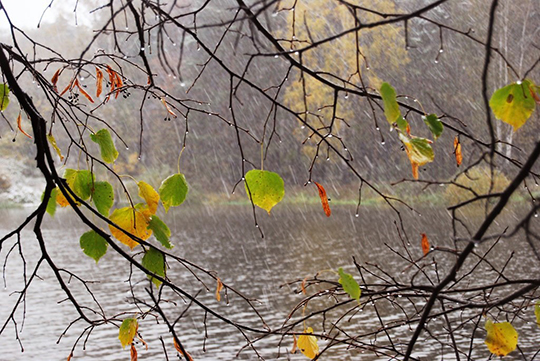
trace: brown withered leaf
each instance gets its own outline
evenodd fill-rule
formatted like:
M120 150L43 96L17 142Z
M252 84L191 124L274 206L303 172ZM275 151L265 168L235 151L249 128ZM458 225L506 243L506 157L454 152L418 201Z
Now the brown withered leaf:
M134 345L132 343L130 351L131 357L131 361L136 361L138 360L138 356L137 351Z
M304 278L301 284L301 290L304 295L308 294L307 293L305 286L306 286L307 278L308 277Z
M120 93L121 89L123 85L123 82L121 76L116 72L114 72L115 78L115 82L116 90L115 99L119 97L118 96Z
M297 340L296 335L293 335L293 344L292 348L290 352L292 354L296 353L297 347Z
M421 241L421 245L423 252L424 256L425 256L429 253L430 249L430 244L426 234L424 233L421 234L422 238Z
M169 114L170 114L174 117L176 118L177 117L176 113L174 113L167 102L166 102L165 98L162 97L161 100Z
M21 124L22 120L21 117L21 113L19 113L17 120L17 124L19 131L30 139L33 139L32 136L25 132L22 128Z
M74 79L76 78L72 79L68 85L64 89L60 94L60 96L63 96L67 91L72 89L74 85L74 83L76 79Z
M330 217L331 213L331 209L330 208L329 203L326 192L324 188L320 183L315 182L313 183L317 186L322 205L324 211L327 217Z
M51 82L53 86L53 90L58 93L57 84L61 70L61 68L59 68L54 74L52 78L51 77Z
M96 69L96 97L99 97L102 92L102 86L104 75L103 77L103 73L97 66Z
M221 300L221 296L220 293L223 288L223 286L222 282L218 276L217 281L216 296L216 300L219 302Z
M461 144L457 135L454 140L454 152L456 160L456 163L458 167L462 164L463 156L462 158L462 153Z
M188 361L193 361L193 359L189 353L187 351L183 352L181 347L180 346L176 341L176 338L173 338L174 345L176 350L180 355L184 356L187 360Z
M73 355L73 353L70 353L70 354L67 359L67 361L70 361Z
M80 94L81 94L85 97L92 103L94 103L94 101L90 95L86 92L80 84L78 80L79 79L75 80L74 86L76 86L79 90Z

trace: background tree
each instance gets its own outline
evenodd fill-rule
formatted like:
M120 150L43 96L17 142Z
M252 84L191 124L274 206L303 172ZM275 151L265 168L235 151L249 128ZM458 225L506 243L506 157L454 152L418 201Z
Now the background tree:
M411 2L403 6L392 2L304 1L175 1L169 4L143 0L96 3L93 23L80 29L90 33L82 43L51 45L44 29L26 33L12 22L0 1L11 30L0 46L2 132L18 129L16 145L2 145L3 151L30 147L25 138L32 138L36 164L46 183L41 204L19 225L0 239L0 250L7 249L6 260L17 252L24 269L24 284L0 330L3 335L12 325L17 339L20 331L17 310L25 306L27 290L47 266L79 316L64 331L81 333L66 359L70 360L96 330L116 325L122 346L130 346L133 361L141 350L143 319L158 319L174 342L162 341L164 357L174 349L186 359L193 359L182 341L181 322L189 308L201 315L203 346L214 320L233 328L247 343L237 346L263 358L259 345L291 343L310 359L348 352L367 352L382 358L421 359L424 340L435 341L442 355L453 354L457 360L472 358L474 346L485 338L487 346L480 355L518 353L527 360L538 356L538 331L520 332L529 323L540 323L537 203L528 185L536 181L540 143L530 130L537 119L538 85L538 14L526 6L518 8L502 1L457 3L444 0ZM222 187L233 192L244 187L259 235L265 237L258 206L269 211L283 199L284 185L296 185L295 192L318 192L327 217L331 214L326 187L358 195L357 217L367 196L392 211L392 218L383 220L401 245L387 248L404 265L397 273L395 266L343 260L341 266L354 271L322 271L320 265L312 265L309 278L298 274L297 288L302 297L283 323L272 325L247 290L234 288L214 272L172 251L167 216L194 194ZM126 269L132 308L112 314L102 303L88 279L52 257L42 229L48 213L54 215L57 205L70 208L89 230L78 238L83 252L96 261L112 249ZM452 218L435 226L446 229L451 239L430 239L427 225L410 222L418 215L416 194L422 190L444 202ZM40 252L32 269L26 269L23 230L32 227ZM497 224L497 219L523 184L521 211L512 224ZM241 316L216 305L222 298L246 305L257 322L243 320ZM496 40L517 32L521 49L516 57ZM512 274L509 264L528 264L528 276ZM361 310L372 309L377 319L363 320ZM524 136L507 137L509 126ZM448 184L445 192L431 189ZM209 296L199 295L204 289L213 291ZM313 182L317 187L298 190ZM146 282L136 282L145 273Z

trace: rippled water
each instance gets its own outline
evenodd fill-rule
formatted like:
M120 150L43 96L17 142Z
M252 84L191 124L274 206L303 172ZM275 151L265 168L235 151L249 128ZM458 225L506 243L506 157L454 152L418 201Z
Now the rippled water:
M360 263L368 262L382 264L398 273L405 266L384 244L400 248L392 213L374 208L364 210L359 218L354 217L354 208L334 207L332 217L326 218L319 207L283 205L269 217L261 213L260 222L265 234L263 240L254 225L250 208L241 206L182 208L170 212L165 218L172 230L173 253L216 272L222 280L250 297L260 300L258 310L272 329L281 325L294 305L302 299L296 287L282 286L288 282L312 276L318 271L343 267L352 272L352 256ZM43 266L29 290L25 306L26 317L21 337L23 354L10 322L0 339L0 360L65 360L84 327L83 323L77 323L70 328L57 345L57 340L77 314L65 297L47 266ZM48 218L43 232L48 244L50 254L57 263L89 281L99 282L90 285L108 316L127 311L128 318L137 310L131 301L128 282L129 268L125 261L111 251L97 264L80 252L78 238L87 229L66 210L60 210L53 220ZM180 338L195 360L232 360L245 343L241 335L212 316L207 317L208 338L205 342L204 314L193 305L175 328ZM230 304L214 301L215 284L209 284L207 291L177 264L172 264L167 276L193 295L202 290L198 299L238 322L260 328L260 323L238 297L231 297ZM105 325L93 331L83 351L84 338L75 349L73 360L129 360L129 350L122 350L118 338L118 328L113 325ZM165 325L156 323L152 317L147 317L138 328L149 346L147 351L139 344L139 360L164 360L162 344L158 336L163 336L169 360L176 360L177 356ZM432 244L451 247L450 234L441 233L450 218L446 211L430 209L421 216L406 218L412 229L410 236L415 240L420 232L429 233ZM0 292L0 319L3 323L10 313L22 284L22 262L15 248L6 265L6 286ZM302 354L287 355L293 340L285 339L279 349L279 338L274 337L258 342L257 347L266 359L275 359L280 351L282 359L303 360ZM4 234L21 222L29 212L25 210L0 211L0 235ZM32 233L26 230L22 235L28 273L35 267L38 247ZM372 307L368 305L351 322L352 330L378 326ZM434 359L441 354L440 345L427 339L418 345L416 355ZM340 347L324 356L325 360L359 360L360 353ZM177 303L164 306L168 315L174 318L186 307L181 299L169 292L162 297ZM135 271L133 279L136 291L143 295L148 284L145 277ZM515 266L518 272L528 273L531 269L538 273L538 265L533 261L522 261ZM484 333L479 330L474 342L480 359L487 357L483 343ZM75 295L85 302L91 302L77 281L71 280ZM384 322L391 322L397 318L396 312L382 304ZM469 345L470 329L456 331L458 342ZM399 339L405 342L412 332L407 326L398 329ZM238 359L249 360L257 358L248 348L239 354ZM361 355L362 360L386 360L387 356ZM4 260L13 242L7 242L0 254L0 260ZM535 333L532 323L522 322L521 328ZM501 262L512 249L499 249ZM14 317L21 328L22 309ZM506 216L510 223L516 216L512 213ZM518 253L525 252L520 245L514 250ZM443 359L453 359L451 353Z

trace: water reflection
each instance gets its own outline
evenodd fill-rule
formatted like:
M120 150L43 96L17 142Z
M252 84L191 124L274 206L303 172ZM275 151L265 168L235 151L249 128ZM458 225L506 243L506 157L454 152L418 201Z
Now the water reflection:
M173 253L216 272L223 281L250 297L259 300L258 309L272 329L280 326L292 308L301 298L295 286L286 286L287 282L314 275L318 271L343 267L352 272L352 256L360 263L380 264L394 270L397 279L407 265L389 249L400 249L403 245L397 234L391 213L386 211L365 211L356 219L353 209L334 207L332 218L326 218L319 208L303 207L301 213L285 207L260 221L266 237L262 239L254 225L250 208L237 206L215 208L207 207L177 209L166 217L172 232ZM27 313L21 338L24 354L15 338L12 323L0 338L1 360L65 360L83 329L83 323L72 326L57 345L56 342L69 323L77 318L75 310L65 298L47 267L43 267L28 293L25 306L16 315L16 320L21 321L22 311ZM108 316L123 312L130 316L138 310L133 304L128 282L129 267L123 259L110 252L97 264L80 251L77 238L87 229L66 210L61 210L53 220L48 220L44 228L44 236L48 240L51 256L62 266L94 283L90 285ZM232 360L246 343L241 334L209 315L204 328L204 314L193 305L176 327L179 337L195 360ZM208 283L209 292L184 269L174 264L167 275L190 294L201 292L197 299L238 322L261 329L261 324L240 298L230 294L230 303L214 301L215 284ZM84 337L74 352L74 360L129 360L129 351L120 349L117 326L109 324L92 331L83 352ZM139 330L150 348L146 351L139 343L139 359L144 360L162 359L163 348L158 336L162 335L169 359L176 359L176 353L166 327L150 316L141 321ZM404 219L411 224L410 239L415 240L420 232L429 233L432 245L453 247L449 234L441 233L441 224L451 219L446 211L429 209L421 219ZM0 318L6 320L23 282L22 265L15 249L6 264L6 286L0 293ZM285 338L278 349L279 337L269 337L256 345L266 359L275 359L280 351L282 359L303 360L303 354L286 355L292 346L292 339ZM352 332L365 332L380 327L371 304L365 304L348 326ZM28 212L24 210L0 211L0 234L5 234L23 219ZM22 232L28 274L36 264L37 244L29 231ZM381 298L377 304L385 325L400 321L401 313L389 302ZM428 337L419 344L416 356L434 359L441 355L440 344ZM161 298L172 301L163 305L165 311L174 318L188 306L172 292L165 292ZM324 355L325 360L357 360L361 352L348 350L343 345ZM408 326L396 323L394 342L403 342L398 347L404 349L412 331ZM80 283L72 279L70 285L82 303L93 305ZM471 328L456 329L459 345L468 350ZM146 277L136 274L135 295L144 295L148 284ZM474 353L486 358L482 331L477 331ZM434 332L444 326L441 316L427 327ZM237 356L242 360L256 359L248 347ZM387 360L388 356L369 354L362 355L362 360ZM503 263L511 249L501 247L495 250ZM516 319L517 327L532 332L532 324ZM532 349L532 345L519 341L523 350ZM531 260L528 269L538 270L538 265ZM9 249L10 243L0 254L2 261ZM519 245L514 250L519 254L524 249ZM439 259L441 266L451 260ZM517 264L524 268L527 259ZM422 303L407 306L421 308ZM460 320L452 319L453 325ZM444 359L453 359L451 354Z

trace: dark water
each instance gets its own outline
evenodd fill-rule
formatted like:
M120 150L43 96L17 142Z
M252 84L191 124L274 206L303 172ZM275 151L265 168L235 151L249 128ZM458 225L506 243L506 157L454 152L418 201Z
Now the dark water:
M319 207L281 205L269 216L260 212L260 223L265 235L263 239L254 225L250 207L238 206L206 207L186 207L173 210L164 218L172 229L173 253L216 273L226 283L251 298L257 299L257 309L271 328L275 329L285 321L289 312L303 298L298 293L298 285L283 286L288 282L312 276L319 271L343 268L354 274L352 256L360 263L378 264L399 276L407 267L387 246L403 251L403 245L394 226L395 214L383 208L365 207L358 218L354 216L355 206L333 207L333 216L327 219ZM16 338L12 321L0 337L0 360L65 360L86 325L76 322L57 344L59 337L77 314L66 298L48 267L43 264L38 277L31 285L24 306L14 316L20 329L23 312L27 315L20 336L24 353ZM78 239L87 229L67 210L62 210L52 219L48 218L43 233L48 243L49 251L56 263L88 281L98 282L89 285L108 316L126 312L121 318L132 317L138 310L131 300L128 281L130 269L128 264L111 250L97 265L80 251ZM174 328L195 360L232 360L246 343L236 330L209 315L206 321L208 337L205 341L204 314L194 304ZM209 292L181 265L171 261L168 277L192 295L200 292L197 299L237 322L261 329L261 324L242 299L229 293L230 302L214 300L215 282L201 276L208 286ZM403 215L412 243L410 250L420 257L419 233L427 233L433 245L453 247L447 226L451 216L443 209L430 208L418 214ZM85 335L76 348L72 360L129 360L129 350L123 350L118 339L118 327L108 324L93 330L83 351ZM140 322L139 330L150 347L146 350L138 344L139 360L165 360L159 335L163 337L169 360L177 359L167 327L150 316ZM0 319L3 324L8 316L22 286L22 264L18 249L14 249L6 264L6 285L0 292ZM512 251L516 254L506 269L528 277L540 271L537 263L528 256L528 251L521 240L493 249L495 262L504 262ZM284 339L279 349L279 337L270 337L255 344L265 359L275 359L281 351L281 359L306 360L302 354L286 355L292 344L292 339ZM520 328L520 347L527 352L533 352L540 338L531 309L532 318L514 321ZM417 345L415 355L424 359L454 359L450 349L442 350L440 344L427 337ZM352 351L341 346L323 356L323 360L387 360L388 356ZM356 331L375 329L380 326L372 307L368 302L347 326ZM35 265L39 249L32 233L28 229L21 234L28 275ZM0 235L4 234L22 221L30 211L24 210L2 210L0 214ZM169 317L175 318L188 306L173 292L165 292L161 298L172 301L163 306ZM485 360L489 355L483 342L485 335L481 326L474 339L474 357ZM96 307L79 282L71 278L70 286L81 304ZM146 297L147 278L135 270L132 279L137 297ZM382 302L379 307L385 324L399 320L400 313ZM455 330L458 342L466 351L470 342L471 325ZM402 349L413 332L407 325L395 329L395 341L403 342ZM517 218L516 212L509 212L498 225L500 229ZM255 360L257 356L248 348L238 355L238 359ZM0 255L2 263L14 240L6 242ZM330 271L321 273L325 278L337 281L337 276ZM435 319L430 327L435 331L441 327ZM440 256L440 268L444 268L446 260ZM321 350L326 343L320 340Z

